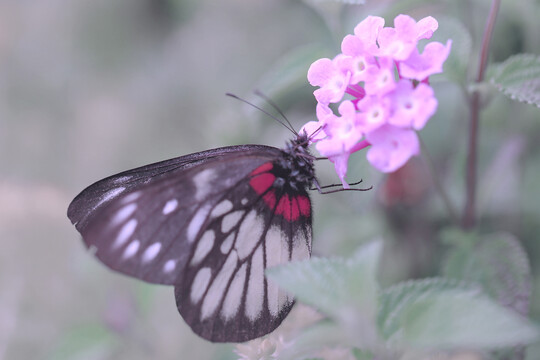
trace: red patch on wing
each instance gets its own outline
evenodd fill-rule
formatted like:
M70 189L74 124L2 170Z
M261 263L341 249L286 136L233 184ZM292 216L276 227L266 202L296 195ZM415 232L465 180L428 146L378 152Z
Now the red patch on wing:
M305 196L297 196L289 197L289 194L285 194L277 201L275 191L272 187L276 178L275 175L270 172L273 168L272 162L268 162L261 165L250 173L252 177L249 183L257 194L262 195L262 199L269 208L274 210L275 214L283 216L289 222L297 220L300 216L309 217L311 212L310 200Z
M292 210L291 201L288 195L289 194L284 194L280 199L275 211L277 215L278 214L282 215L287 221L291 221L292 219Z
M267 205L270 209L274 209L274 208L276 204L276 199L275 192L272 190L268 192L263 196L263 199Z
M272 162L268 162L259 166L259 167L252 171L251 175L254 176L265 172L269 172L273 167L273 166Z
M275 213L283 216L288 222L295 221L302 215L303 216L308 217L310 213L310 206L309 199L304 196L299 196L290 198L288 194L284 194L280 199L276 208Z
M307 217L310 216L311 209L310 202L308 198L304 196L297 196L296 199L298 203L300 212L303 216Z
M294 220L298 219L300 215L300 211L298 202L296 197L293 197L291 200L291 219Z
M258 194L262 194L266 192L273 184L275 179L275 176L271 173L263 173L254 177L250 180L250 185L257 193Z

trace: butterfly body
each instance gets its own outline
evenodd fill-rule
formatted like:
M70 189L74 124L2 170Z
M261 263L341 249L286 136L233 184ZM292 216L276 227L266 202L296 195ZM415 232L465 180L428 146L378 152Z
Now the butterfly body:
M115 270L151 283L174 285L177 305L180 313L196 334L211 341L220 342L240 342L259 337L274 330L287 315L293 304L293 299L264 277L265 268L311 257L311 203L307 192L314 181L313 158L307 150L307 137L299 136L282 149L259 145L240 145L210 150L156 163L120 173L99 181L82 191L70 204L68 216L82 236L85 243L103 263Z

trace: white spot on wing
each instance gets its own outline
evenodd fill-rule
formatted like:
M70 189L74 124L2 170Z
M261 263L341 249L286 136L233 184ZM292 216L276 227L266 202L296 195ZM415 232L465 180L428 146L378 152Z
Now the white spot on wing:
M211 217L218 217L230 211L233 207L233 205L231 201L227 200L222 201L216 205L211 213Z
M201 262L211 250L213 248L215 237L214 230L207 230L203 235L199 241L193 257L191 262L191 266L194 266Z
M171 259L166 262L163 267L163 271L166 273L170 273L171 272L175 269L176 265L176 260Z
M126 204L136 200L142 195L142 192L138 191L137 191L130 194L129 194L122 199L122 203Z
M198 271L192 283L190 297L193 304L197 303L201 298L208 286L211 275L211 269L208 267L204 267Z
M270 227L266 234L265 240L266 250L266 264L267 268L273 267L286 262L289 260L288 253L288 245L286 239L282 234L281 229L276 225Z
M280 289L271 279L267 279L268 306L270 314L275 317L279 314L281 304L280 303L280 294L281 290Z
M113 226L114 225L119 224L126 220L127 219L133 214L137 207L137 204L133 203L132 203L125 206L118 211L114 217L112 221Z
M225 233L229 232L235 225L237 225L242 216L243 216L244 212L244 211L239 210L241 211L236 211L229 214L224 217L223 216L221 227L222 232Z
M122 226L113 245L113 248L117 248L123 245L133 234L136 228L137 224L137 220L136 219L132 219Z
M168 201L167 202L163 208L162 213L165 215L167 215L174 211L177 207L178 206L178 202L177 199L172 199Z
M267 268L279 265L288 262L288 244L282 233L280 228L276 226L272 226L268 231L265 238L266 250L266 264ZM275 283L268 279L267 280L268 304L270 313L274 317L278 315L280 310L283 305L283 301L279 301L287 298L284 293Z
M245 307L246 315L250 320L255 321L260 314L262 309L264 296L264 270L262 246L259 246L252 257L251 263L251 267Z
M205 169L193 177L193 182L196 188L196 192L195 197L199 201L204 199L210 192L212 188L212 182L216 177L216 172L212 169Z
M140 244L141 243L137 240L133 240L126 248L122 256L125 259L129 258L136 254L139 248Z
M243 205L246 205L248 203L248 199L247 198L243 198L241 201L242 206Z
M291 260L296 261L308 259L310 258L310 249L308 246L307 240L302 230L298 230L294 236L293 243L293 247Z
M235 244L235 247L241 260L250 255L255 247L259 241L261 236L264 229L264 224L263 220L257 217L257 213L255 210L251 210L247 215L242 222L238 232L237 240Z
M236 252L231 252L222 268L214 279L204 299L201 310L201 321L211 316L217 309L224 294L225 289L231 276L237 265L238 259Z
M162 244L159 242L155 242L155 243L146 248L145 252L143 254L142 261L145 262L149 262L153 260L158 254L161 248Z
M247 267L247 263L244 263L240 268L235 275L227 292L227 294L223 303L223 307L221 311L222 316L226 320L230 319L236 315L240 307L241 301L243 294L244 285L246 276Z
M101 205L102 204L110 200L111 200L117 196L121 193L127 188L124 187L117 187L119 188L114 188L105 193L100 200L94 207L94 209Z
M235 235L236 234L232 233L222 242L220 249L220 250L223 254L227 254L230 250L232 247Z
M193 242L193 241L199 232L207 217L210 210L210 204L205 204L196 212L187 228L187 238L189 242Z

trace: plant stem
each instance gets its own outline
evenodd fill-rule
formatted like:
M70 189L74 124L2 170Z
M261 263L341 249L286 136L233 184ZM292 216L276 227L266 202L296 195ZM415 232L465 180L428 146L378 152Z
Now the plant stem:
M477 153L479 133L480 101L480 93L478 89L474 89L470 98L470 118L468 148L468 155L466 169L466 200L462 222L463 229L469 229L475 226L476 222L476 213L475 215L476 199L477 167ZM493 0L491 6L486 25L482 41L478 71L476 79L477 84L483 82L485 69L486 69L489 51L489 47L497 15L500 5L500 0Z

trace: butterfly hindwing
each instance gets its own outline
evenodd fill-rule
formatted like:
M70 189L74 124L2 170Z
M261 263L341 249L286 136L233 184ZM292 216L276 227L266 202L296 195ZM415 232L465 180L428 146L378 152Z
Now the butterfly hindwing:
M261 336L274 330L287 315L293 304L293 299L263 276L266 268L297 260L308 259L311 253L311 209L304 208L304 213L300 212L295 198L308 200L307 193L301 192L288 196L288 202L267 202L268 194L273 193L277 200L284 198L286 194L281 194L270 188L260 195L252 187L253 175L220 200L207 220L204 233L198 238L181 281L175 288L176 299L180 313L196 333L207 339L214 341L241 342ZM290 208L287 214L297 213L295 218L277 213L278 206Z

